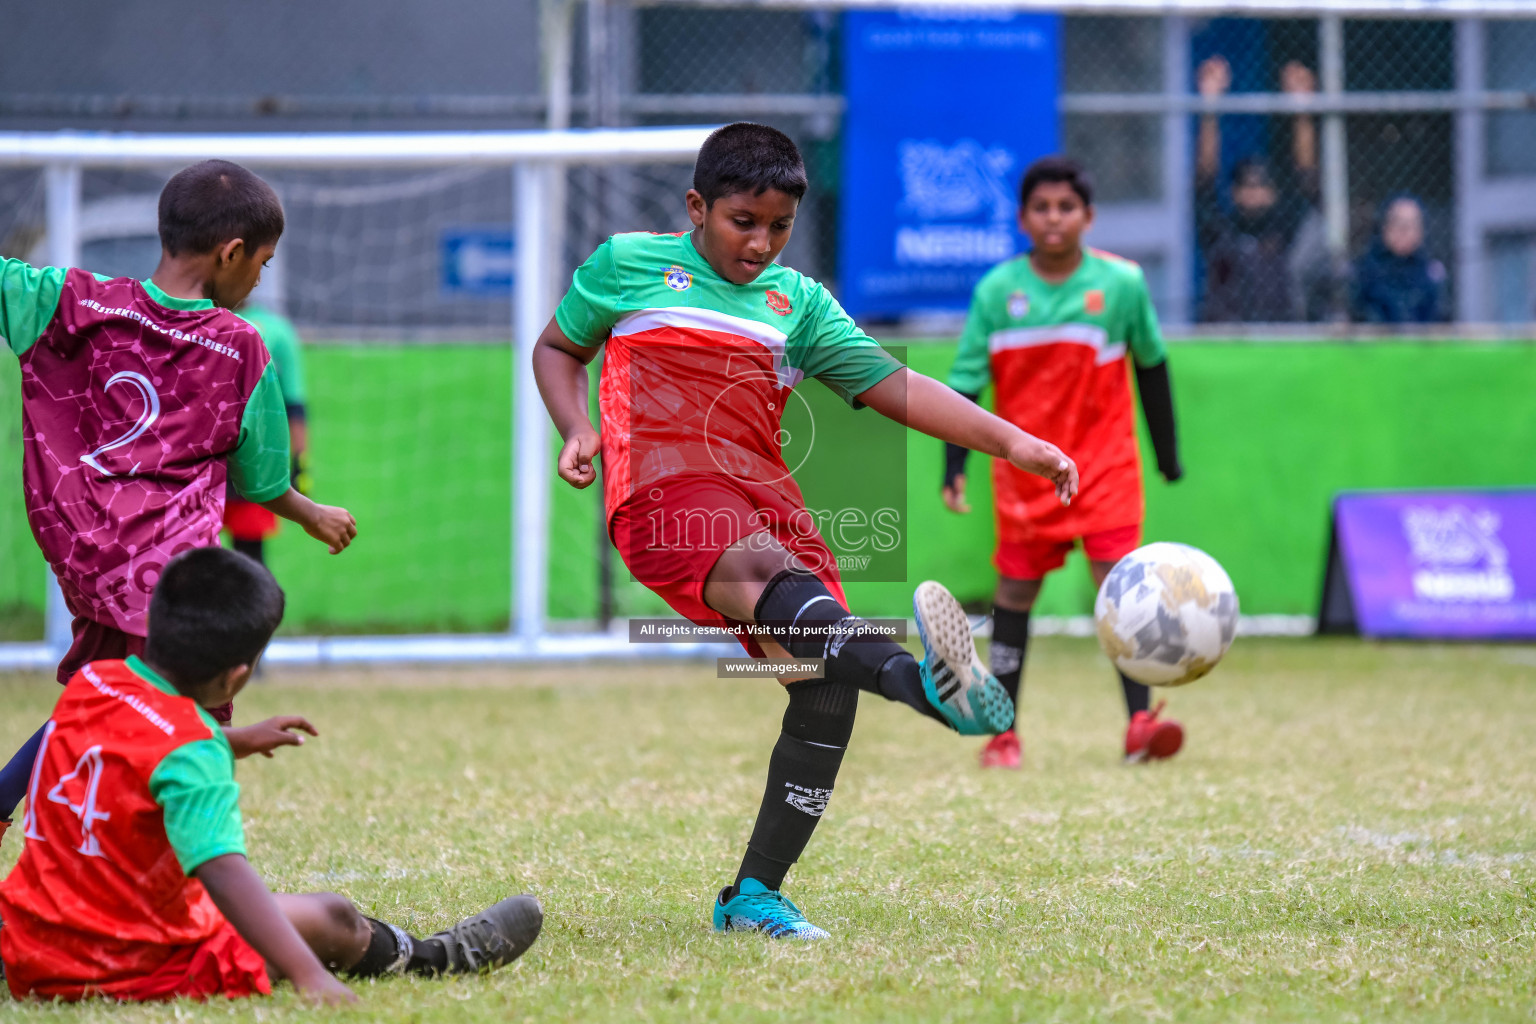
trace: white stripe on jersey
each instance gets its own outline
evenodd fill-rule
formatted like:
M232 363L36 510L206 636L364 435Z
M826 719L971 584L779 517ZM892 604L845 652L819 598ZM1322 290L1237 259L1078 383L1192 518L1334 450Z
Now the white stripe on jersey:
M1070 323L1057 325L1011 328L992 333L988 339L989 352L994 353L1010 349L1032 347L1060 343L1085 345L1095 350L1095 364L1102 365L1115 362L1125 356L1127 345L1123 342L1109 343L1107 333L1103 328L1090 324Z
M702 330L728 334L758 343L771 352L775 372L784 388L793 388L804 376L801 370L785 365L785 354L788 335L766 323L709 309L693 307L662 307L642 310L622 315L612 328L611 335L617 337L633 335L659 329Z

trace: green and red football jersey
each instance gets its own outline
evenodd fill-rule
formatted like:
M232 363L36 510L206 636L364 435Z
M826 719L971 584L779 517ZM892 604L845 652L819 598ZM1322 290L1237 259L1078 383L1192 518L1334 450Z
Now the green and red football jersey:
M206 941L225 927L225 919L191 872L214 857L246 853L231 748L213 718L137 658L90 663L69 681L45 728L29 786L26 814L21 823L26 845L13 870L0 885L0 954L13 995L70 998L93 994L131 998L144 981L180 952Z
M1059 447L1077 462L1081 491L1070 507L1061 507L1049 480L1019 471L1001 459L993 462L998 539L1002 542L1060 541L1141 523L1145 511L1127 353L1141 366L1156 366L1167 356L1141 268L1134 262L1090 248L1078 269L1062 283L1041 280L1025 256L997 265L976 286L949 383L957 390L976 395L994 383L996 414Z
M575 273L572 284L554 316L569 339L584 346L607 345L600 387L605 497L609 517L634 492L680 472L721 473L775 486L796 505L804 503L781 454L780 421L791 390L808 376L818 379L853 406L857 396L901 368L899 362L859 328L823 286L795 270L773 264L750 284L738 285L716 274L686 234L628 233L610 237Z

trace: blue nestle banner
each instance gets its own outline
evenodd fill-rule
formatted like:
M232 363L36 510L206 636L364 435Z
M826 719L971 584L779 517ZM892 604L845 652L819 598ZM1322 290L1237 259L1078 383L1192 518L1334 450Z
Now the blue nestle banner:
M1016 225L1017 185L1024 168L1035 158L1058 150L1059 16L993 11L945 12L931 16L922 12L850 12L845 21L845 91L847 99L840 204L839 279L843 304L854 316L895 317L913 312L966 309L972 288L989 267L1025 249Z
M1536 491L1367 493L1341 495L1335 502L1336 545L1360 632L1366 636L1477 639L1536 639Z

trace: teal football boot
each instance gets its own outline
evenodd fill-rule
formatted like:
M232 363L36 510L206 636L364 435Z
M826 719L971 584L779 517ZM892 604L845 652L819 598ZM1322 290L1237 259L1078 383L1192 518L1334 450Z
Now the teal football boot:
M777 891L768 889L756 879L747 878L742 880L737 894L728 900L732 887L726 886L713 901L713 925L716 932L739 931L757 931L777 939L819 940L829 938L829 933L809 922L794 903Z
M925 654L919 666L925 694L931 705L962 735L986 735L1002 733L1012 725L1015 714L1014 703L998 680L983 667L977 654L968 618L960 604L945 587L935 581L925 581L914 592L913 605L917 626Z

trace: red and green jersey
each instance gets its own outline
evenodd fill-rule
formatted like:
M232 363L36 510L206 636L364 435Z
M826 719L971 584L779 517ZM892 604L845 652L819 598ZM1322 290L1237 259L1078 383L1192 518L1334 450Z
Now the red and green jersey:
M226 922L192 872L215 856L246 853L231 748L212 717L136 658L90 663L69 681L45 729L29 786L22 855L0 887L0 957L13 995L74 998L89 994L127 993L179 951L211 938Z
M1078 269L1062 283L1042 281L1024 256L995 266L976 286L949 383L957 390L975 395L994 383L997 415L1058 446L1076 461L1081 478L1079 495L1070 507L1061 507L1048 480L1021 472L1002 460L994 460L994 492L1000 542L1058 541L1140 523L1144 512L1139 456L1127 353L1141 366L1157 366L1167 357L1142 270L1136 263L1090 248Z
M629 233L610 237L578 270L554 317L567 338L586 347L608 343L600 386L605 496L609 516L634 492L680 472L726 474L774 486L797 505L804 502L781 456L780 422L790 391L806 377L815 377L853 406L857 396L900 368L900 363L858 327L822 285L791 269L773 264L751 284L737 285L716 274L686 234Z
M24 490L30 526L74 614L143 637L150 593L166 561L184 549L218 544L226 480L250 500L267 501L282 495L290 484L288 431L282 395L265 346L254 327L208 300L173 299L150 281L103 279L76 269L35 268L17 260L0 260L0 330L21 366Z

